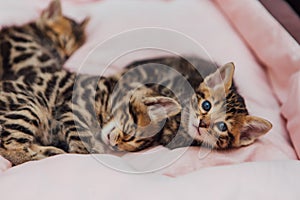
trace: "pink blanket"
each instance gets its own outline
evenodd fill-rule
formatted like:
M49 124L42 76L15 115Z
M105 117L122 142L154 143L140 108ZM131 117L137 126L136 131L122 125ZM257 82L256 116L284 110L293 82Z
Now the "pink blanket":
M286 199L296 199L300 194L294 186L300 181L299 177L291 178L299 173L299 162L290 160L298 159L286 128L286 122L281 118L282 104L287 98L284 88L284 81L288 81L292 71L300 67L299 46L266 11L257 1L222 0L206 1L192 0L188 2L182 0L164 1L88 1L80 0L76 1L66 0L63 4L64 13L79 20L90 14L92 20L88 27L88 41L69 61L65 66L70 69L91 74L108 74L116 72L123 66L137 59L152 57L174 53L185 55L192 54L209 57L221 64L233 61L236 65L235 79L241 93L245 98L250 113L267 119L273 123L274 129L250 146L225 152L210 152L196 147L175 149L171 151L163 147L158 147L141 152L127 154L120 157L109 155L96 156L82 155L63 155L36 162L31 162L9 169L9 162L0 158L0 196L28 199L50 198L95 199L101 198L112 199L127 195L132 198L139 198L139 194L148 199L156 197L161 191L161 198L179 199L184 197L200 195L204 197L217 199L233 197L253 199L259 197L278 199L284 194ZM30 0L26 1L11 0L0 4L0 25L15 23L19 24L38 16L39 11L47 5L47 1ZM114 171L119 170L134 173L157 172L153 175L134 176ZM11 184L21 189L17 192L12 192ZM201 168L229 164L231 165L206 169ZM254 192L264 187L264 194ZM211 188L218 188L218 192L214 192ZM277 77L281 72L284 77ZM261 62L269 70L263 68ZM169 178L164 175L178 178ZM239 164L245 162L251 163Z
M268 162L252 163L203 169L180 177L174 178L153 174L149 174L135 175L112 170L96 162L92 156L72 155L53 157L36 163L28 163L12 169L1 175L0 188L0 192L1 199L26 199L30 200L41 199L45 200L62 199L82 200L87 199L95 200L102 199L128 199L137 200L142 198L146 200L161 199L179 200L186 199L199 199L199 197L206 199L222 199L265 200L267 199L278 200L286 199L291 200L299 200L300 195L298 191L300 175L300 166L299 162L293 161L280 162L274 161ZM116 157L106 158L99 156L103 159L109 159L120 165L124 165L123 161ZM123 168L131 169L127 165Z

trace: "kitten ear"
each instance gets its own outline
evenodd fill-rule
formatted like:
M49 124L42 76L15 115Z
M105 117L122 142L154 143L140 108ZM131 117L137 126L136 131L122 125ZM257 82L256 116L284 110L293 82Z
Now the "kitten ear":
M204 81L208 87L213 88L222 84L223 84L227 92L227 90L229 90L232 85L233 80L233 76L235 67L233 63L231 62L232 63L228 63L217 70L217 71L210 75L205 78Z
M61 17L62 15L62 13L61 4L59 0L53 0L47 8L43 11L42 10L41 18L45 20L54 20L58 17Z
M253 143L256 139L262 135L266 134L272 127L272 124L268 121L264 119L258 117L252 116L247 116L242 129L240 136L240 146L245 146Z
M143 100L143 102L148 108L148 112L150 119L156 121L160 121L165 119L169 117L175 116L177 114L181 111L181 107L179 103L175 100L171 98L167 97L159 96L157 97L148 97Z
M90 17L86 17L80 24L80 27L84 30L89 22L90 21Z

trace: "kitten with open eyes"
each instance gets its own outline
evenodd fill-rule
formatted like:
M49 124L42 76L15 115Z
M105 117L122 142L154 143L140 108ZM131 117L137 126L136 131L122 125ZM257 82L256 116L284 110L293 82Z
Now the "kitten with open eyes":
M27 78L23 81L29 81L35 77L39 70L51 72L61 68L65 62L85 41L85 35L84 31L89 19L89 18L84 19L80 24L62 14L61 3L57 0L53 0L46 9L42 12L40 17L34 21L21 26L14 26L4 27L0 32L0 79L15 79L27 75Z
M119 81L120 86L130 82L132 86L136 81L137 87L131 98L124 102L125 93L130 91L124 91L124 87L115 90L117 94L113 102L111 120L103 126L101 137L103 141L114 149L122 151L137 151L156 144L162 144L172 149L174 148L192 145L198 146L202 145L217 149L225 149L244 146L253 143L256 139L270 130L272 126L271 123L264 119L249 115L243 98L238 92L233 83L234 65L230 63L216 70L214 64L200 59L192 59L191 62L179 57L166 57L150 60L138 61L128 66L123 76L126 76L123 81ZM146 85L148 89L143 88L139 90L139 84ZM120 106L116 106L116 102L119 102ZM147 100L151 98L151 103Z
M245 106L244 101L232 84L233 64L226 65L216 71L210 68L208 62L200 60L201 69L210 69L202 73L206 75L204 79L190 63L180 58L171 57L159 59L155 62L163 63L174 68L158 65L148 59L150 65L138 63L138 67L128 67L125 73L110 77L101 77L77 74L63 69L51 73L40 71L30 85L21 79L13 80L5 80L0 82L0 128L0 154L9 160L15 165L32 160L37 160L62 153L77 153L81 154L94 153L105 153L105 143L115 150L130 151L136 151L144 149L153 145L162 144L170 148L174 148L192 145L204 145L219 149L244 146L253 143L255 139L264 134L271 128L271 124L266 120L249 115Z
M36 160L62 153L104 153L104 142L114 149L125 151L136 151L144 149L152 145L162 144L170 148L175 148L184 146L205 144L216 148L223 149L251 144L256 138L265 133L271 128L271 124L265 120L257 117L249 116L242 97L237 92L232 83L233 69L232 65L227 65L216 72L209 62L197 59L190 63L184 59L176 57L168 57L152 60L137 62L126 68L125 73L132 69L139 69L132 72L129 79L119 80L124 73L111 77L96 77L84 75L78 75L59 68L64 61L77 49L81 46L85 39L84 28L88 20L78 24L72 20L62 16L59 1L53 1L36 22L19 27L4 28L0 33L1 39L0 43L2 78L7 79L0 83L1 94L0 99L0 154L8 159L15 165L31 160ZM180 73L175 73L161 67L137 68L148 63L158 63L170 66ZM116 96L113 89L117 84L121 85ZM181 87L187 83L192 87ZM199 66L197 71L192 65ZM140 80L146 84L139 84ZM222 81L225 80L225 88ZM96 131L101 134L95 135ZM102 131L98 130L103 127Z

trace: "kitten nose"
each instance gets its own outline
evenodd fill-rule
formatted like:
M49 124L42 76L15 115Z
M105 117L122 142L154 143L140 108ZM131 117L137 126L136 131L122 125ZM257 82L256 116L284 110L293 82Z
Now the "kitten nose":
M199 129L200 127L203 128L208 128L209 126L209 124L204 122L204 120L200 120L199 125Z
M116 151L119 151L118 146L118 144L115 144L115 146L112 146L112 149Z

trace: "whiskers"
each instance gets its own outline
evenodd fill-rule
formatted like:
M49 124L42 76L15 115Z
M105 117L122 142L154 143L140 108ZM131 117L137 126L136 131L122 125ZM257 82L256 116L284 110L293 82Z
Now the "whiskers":
M217 140L212 136L208 134L210 133L205 133L201 135L202 137L202 145L200 145L206 148L212 149L216 147L217 143Z

